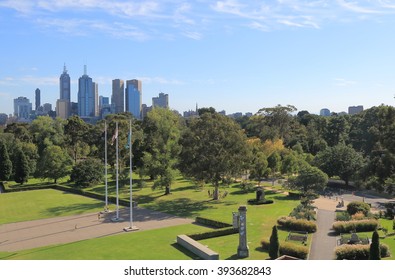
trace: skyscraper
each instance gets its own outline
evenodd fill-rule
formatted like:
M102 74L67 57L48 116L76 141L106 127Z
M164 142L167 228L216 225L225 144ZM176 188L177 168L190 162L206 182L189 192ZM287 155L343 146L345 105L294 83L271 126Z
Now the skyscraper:
M79 78L78 87L78 115L81 117L93 117L97 116L98 108L97 84L93 83L92 78L87 75L87 69L85 64L84 69L84 75Z
M132 113L133 116L138 119L141 119L142 115L142 82L139 80L134 79L132 80L128 80L126 83L125 98L126 96L126 111Z
M69 102L71 101L70 86L70 77L68 73L67 72L66 65L64 65L63 73L61 74L60 79L60 95L59 99L64 100L68 100Z
M113 113L121 113L125 111L124 104L124 81L119 79L114 79L116 80L112 80L112 90L111 103L114 104L114 108L115 112Z
M160 92L158 97L153 97L152 100L152 106L155 107L169 108L168 94L161 93Z
M32 108L32 103L30 103L29 99L25 97L19 97L15 99L14 100L14 116L15 116L20 119L24 119L28 120L30 117L31 112Z
M39 88L38 87L35 91L35 108L36 112L37 110L41 105L40 103L41 101L41 93Z

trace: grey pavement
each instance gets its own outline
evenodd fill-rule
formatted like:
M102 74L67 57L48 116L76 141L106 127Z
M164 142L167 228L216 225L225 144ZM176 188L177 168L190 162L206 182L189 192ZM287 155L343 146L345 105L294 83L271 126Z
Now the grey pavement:
M313 234L312 244L310 249L309 260L333 260L335 255L334 254L334 250L336 246L336 236L335 232L331 228L333 223L335 219L335 212L330 210L318 209L317 212L317 232Z

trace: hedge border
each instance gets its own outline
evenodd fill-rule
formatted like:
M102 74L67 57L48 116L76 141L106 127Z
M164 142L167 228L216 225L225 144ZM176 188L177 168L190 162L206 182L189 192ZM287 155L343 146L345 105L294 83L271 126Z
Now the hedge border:
M306 260L308 257L309 253L309 249L308 247L294 244L294 243L283 241L284 242L280 242L280 246L279 250L281 255L287 255L301 259ZM263 250L268 250L271 243L267 240L263 240L262 239L261 244Z

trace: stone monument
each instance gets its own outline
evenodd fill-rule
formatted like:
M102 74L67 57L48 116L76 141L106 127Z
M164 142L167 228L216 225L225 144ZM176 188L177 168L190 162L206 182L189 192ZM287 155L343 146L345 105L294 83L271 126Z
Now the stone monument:
M246 222L246 214L247 210L246 206L240 206L238 210L239 212L239 245L237 250L237 254L239 258L245 258L249 256L249 248L247 242Z

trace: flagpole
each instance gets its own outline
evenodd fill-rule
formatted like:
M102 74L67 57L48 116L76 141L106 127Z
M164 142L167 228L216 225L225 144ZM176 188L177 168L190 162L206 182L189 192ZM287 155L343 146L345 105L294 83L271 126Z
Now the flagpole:
M119 162L118 147L118 135L116 135L116 220L119 220L119 184L118 180L119 182L118 176L119 178L119 165L118 160ZM118 122L116 122L116 134L118 134Z
M133 210L132 191L132 181L133 183L132 176L132 122L130 119L129 128L129 135L128 139L130 162L130 229L134 228L133 227Z
M107 170L107 124L105 119L105 212L109 211L108 210L108 187Z

